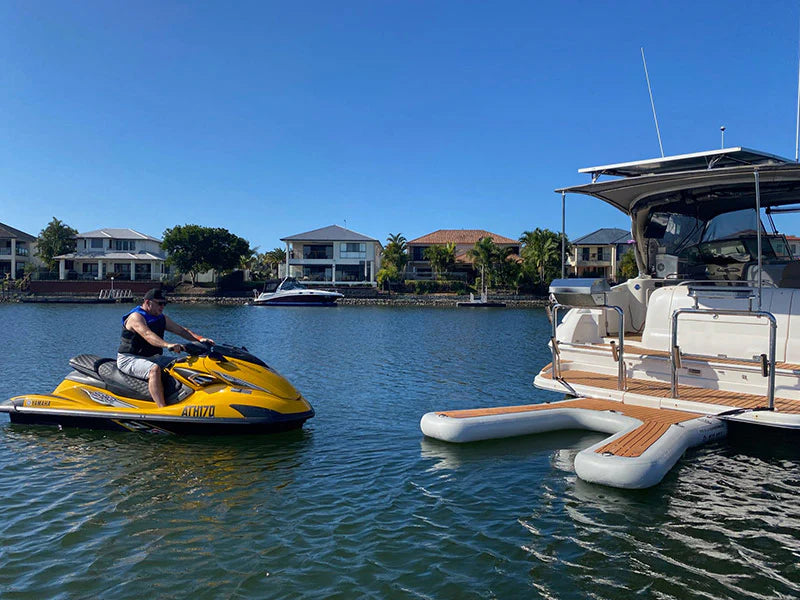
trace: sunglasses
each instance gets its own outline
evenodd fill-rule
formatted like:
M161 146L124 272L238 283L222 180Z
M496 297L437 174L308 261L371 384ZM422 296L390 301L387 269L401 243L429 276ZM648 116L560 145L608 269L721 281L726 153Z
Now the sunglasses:
M164 306L168 303L165 301L161 301L151 300L151 302L153 302L158 305L163 307Z

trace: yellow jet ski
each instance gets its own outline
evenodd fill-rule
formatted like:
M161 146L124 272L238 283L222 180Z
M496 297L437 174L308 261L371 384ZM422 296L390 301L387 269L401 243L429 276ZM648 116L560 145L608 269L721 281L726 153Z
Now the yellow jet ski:
M233 434L268 433L300 428L306 420L314 416L314 409L287 380L243 347L197 343L184 344L188 356L177 358L165 368L163 382L167 406L159 409L149 395L147 381L132 377L118 370L116 360L88 354L77 355L68 362L73 369L50 395L22 395L0 402L0 412L7 412L12 423L37 424L164 433Z

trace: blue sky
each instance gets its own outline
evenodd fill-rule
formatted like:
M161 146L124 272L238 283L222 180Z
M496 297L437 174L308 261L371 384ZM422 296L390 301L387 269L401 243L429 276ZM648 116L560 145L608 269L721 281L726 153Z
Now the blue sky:
M379 239L401 231L409 240L439 228L481 228L514 238L534 227L561 228L560 198L554 188L589 181L577 168L659 156L659 151L639 50L644 45L666 155L719 148L721 124L726 126L726 146L746 146L794 158L800 9L797 2L625 2L443 1L127 2L4 0L0 10L0 221L36 235L54 215L82 232L103 227L130 227L159 238L167 227L189 223L226 228L264 250L282 245L278 238L336 223ZM625 216L595 200L569 196L566 233L573 239L603 226L628 228ZM785 233L800 234L793 223Z

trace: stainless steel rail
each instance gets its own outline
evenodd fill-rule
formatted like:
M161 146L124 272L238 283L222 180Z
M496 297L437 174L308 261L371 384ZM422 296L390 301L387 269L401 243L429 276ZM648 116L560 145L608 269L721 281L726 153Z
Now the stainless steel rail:
M624 312L622 308L618 306L602 304L590 308L593 309L611 309L617 311L619 318L619 325L618 346L615 350L612 341L612 353L618 365L618 390L627 391L626 373L624 359ZM559 308L588 308L585 306L580 306L558 303L554 303L552 307L552 333L551 342L553 373L553 378L563 382L559 345L557 338L558 312ZM570 346L576 347L597 348L588 344L581 344L569 343Z
M767 396L769 410L774 410L774 398L776 355L776 340L777 324L775 316L769 312L760 310L756 311L725 309L678 308L672 313L670 358L671 372L671 394L673 398L678 398L678 375L677 370L680 366L680 348L678 344L678 317L683 314L698 314L744 316L768 319L770 323L769 336L769 352L766 362L768 382ZM692 354L692 355L710 358L715 358L717 356ZM745 357L740 360L752 360ZM762 357L762 366L765 361Z

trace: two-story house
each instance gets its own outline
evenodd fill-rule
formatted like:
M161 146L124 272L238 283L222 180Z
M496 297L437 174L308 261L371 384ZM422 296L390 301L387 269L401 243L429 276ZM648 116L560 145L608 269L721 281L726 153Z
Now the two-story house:
M520 243L516 240L499 235L485 230L473 229L441 229L407 242L408 261L407 268L407 274L410 279L429 279L433 276L430 261L425 258L425 250L434 245L446 245L451 242L455 244L455 264L452 271L471 275L473 269L472 261L468 256L468 252L479 240L488 237L498 246L505 248L511 248L511 253L519 255L520 249Z
M15 279L23 276L25 265L29 263L38 264L34 257L36 245L36 237L4 224L0 222L0 278L8 277Z
M570 276L583 277L600 277L616 281L619 261L624 254L632 249L633 240L630 232L616 228L602 228L572 241L572 253L566 258Z
M342 285L369 284L376 287L376 274L379 269L382 246L378 240L336 225L329 226L286 237L281 239L286 245L287 262L282 273L311 284Z
M75 251L54 257L59 261L59 279L107 279L111 277L122 280L160 280L166 273L165 264L166 256L161 247L161 240L130 229L105 228L75 235L77 245Z

